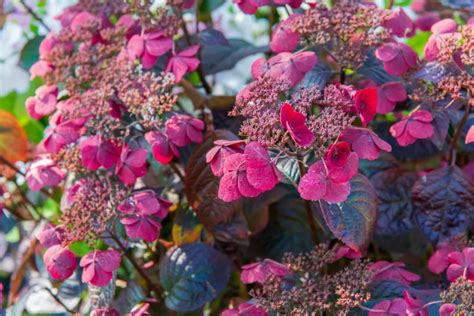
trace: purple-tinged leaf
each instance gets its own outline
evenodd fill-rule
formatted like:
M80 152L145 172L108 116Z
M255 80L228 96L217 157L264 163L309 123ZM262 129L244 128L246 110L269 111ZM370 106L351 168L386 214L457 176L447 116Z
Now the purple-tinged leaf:
M404 172L398 168L394 168L380 172L373 176L371 180L377 194L379 210L375 231L375 235L399 235L407 232L411 230L415 227L414 214L414 208L412 204L411 192L413 185L418 178L416 172Z
M201 59L203 72L207 75L218 73L218 72L231 69L235 66L237 62L244 58L255 54L264 52L268 50L268 46L257 47L245 41L238 39L229 39L227 45L218 44L202 46L201 51Z
M201 45L201 46L210 45L229 45L229 42L225 37L223 33L217 30L212 28L208 28L198 34L198 38Z
M319 208L325 220L328 227L334 235L352 249L361 252L367 245L374 229L377 215L377 198L374 188L368 179L364 176L359 174L351 179L351 192L347 200L341 203L333 204L329 204L322 201Z
M448 166L433 171L422 177L416 182L413 188L413 203L416 209L416 216L418 224L425 235L431 242L436 243L446 241L451 238L465 234L469 228L474 219L474 183L456 166Z
M443 64L436 62L429 62L425 65L412 76L412 79L421 79L430 81L436 83L438 83L446 77L446 76L459 74L460 71L456 64Z

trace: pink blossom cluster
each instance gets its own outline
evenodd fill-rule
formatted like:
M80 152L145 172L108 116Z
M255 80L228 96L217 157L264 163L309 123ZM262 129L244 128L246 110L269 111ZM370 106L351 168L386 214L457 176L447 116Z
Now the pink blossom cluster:
M429 261L428 266L429 270L434 273L439 274L446 270L447 278L449 282L456 283L461 279L470 282L474 282L474 248L470 247L465 247L462 251L456 250L456 247L451 244L443 244L434 252ZM429 315L427 307L433 303L424 303L419 299L415 299L406 289L403 293L403 298L397 298L390 300L385 300L375 305L368 314L371 315L384 315L388 313L401 314L406 314L424 316ZM439 309L439 314L443 316L450 316L457 314L457 305L451 302L445 302L441 301L442 304ZM409 272L405 272L405 280L417 281L419 277ZM406 283L399 275L394 278L409 286L410 282Z
M350 117L358 116L365 127L374 118L378 108L383 110L406 98L405 88L397 83L391 83L377 88L369 87L357 91L351 86L339 85L329 86L321 93L311 88L304 88L290 95L288 89L297 85L318 62L313 52L299 52L295 54L289 53L281 53L267 60L257 58L252 67L252 75L257 80L243 88L237 97L237 102L232 114L246 117L240 132L249 139L250 143L244 147L244 142L217 140L216 145L207 155L207 160L216 176L222 176L219 192L219 197L225 201L231 201L243 196L254 197L272 188L282 177L276 167L279 157L288 157L295 160L304 159L314 150L317 160L309 168L307 174L300 166L301 179L297 186L302 198L315 201L322 199L330 203L337 203L346 200L350 192L350 179L357 174L359 158L372 160L376 159L381 151L391 151L391 146L368 129L352 127ZM257 158L249 148L258 148L261 163L254 162ZM267 151L275 151L276 158L271 160ZM281 94L287 94L286 99L291 101L280 102ZM320 115L312 114L315 108L323 109ZM253 170L258 167L259 173Z
M186 74L196 70L200 63L197 57L199 45L184 46L175 41L181 21L177 14L170 15L162 7L154 13L130 3L110 4L81 1L69 8L59 17L62 27L58 33L49 33L40 45L40 60L30 68L31 77L41 77L46 84L36 90L35 96L27 99L26 108L31 117L38 119L49 115L49 126L37 151L37 157L27 170L26 180L32 190L39 191L65 183L67 187L63 215L57 226L48 226L38 237L44 247L48 248L44 256L46 265L53 278L63 280L69 277L76 270L77 258L67 247L74 241L92 242L115 226L116 219L125 227L127 237L151 242L158 239L162 220L167 216L171 203L146 186L141 179L148 174L148 159L150 152L159 163L167 164L180 155L179 148L202 142L205 125L202 121L187 114L170 113L178 97L171 90ZM120 266L120 253L114 249L92 251L79 261L83 269L82 280L96 286L105 286L112 278L113 273ZM167 59L158 76L155 68L160 57ZM173 9L180 10L181 5Z

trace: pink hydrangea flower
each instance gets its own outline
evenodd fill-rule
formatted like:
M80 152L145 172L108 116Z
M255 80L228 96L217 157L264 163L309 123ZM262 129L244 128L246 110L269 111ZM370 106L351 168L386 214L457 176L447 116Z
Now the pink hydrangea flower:
M127 45L127 51L129 58L133 61L138 57L141 61L142 65L144 69L151 69L154 65L159 57L165 54L172 48L173 44L173 40L169 37L164 36L163 32L152 32L141 35L134 35L129 41Z
M303 146L308 146L312 144L315 138L313 134L306 125L306 119L305 115L294 110L289 103L285 103L280 110L280 122L283 128L289 132L292 138L298 145Z
M159 162L163 164L168 164L174 157L178 157L180 156L178 148L171 142L169 140L168 136L160 132L156 132L152 131L145 134L145 140L150 144L151 148L153 154L155 159Z
M62 101L58 102L56 106L57 111L51 115L49 121L50 125L59 125L63 124L74 128L79 131L85 124L86 122L92 115L87 109L80 107L76 99L72 98ZM74 110L78 115L71 119L64 119L64 113L69 113Z
M452 37L454 37L459 40L461 37L460 33L457 33L457 23L452 19L444 19L434 24L431 28L432 34L425 45L424 54L426 61L433 61L437 59L439 53L439 49L445 39Z
M398 122L391 126L390 131L391 135L396 138L399 145L402 146L407 146L413 143L418 139L425 139L429 138L433 136L433 126L429 123L433 120L431 113L426 110L418 110L413 112L407 117Z
M124 28L126 31L126 38L129 40L135 35L140 33L141 29L137 19L134 19L132 15L128 14L126 14L121 16L115 25L116 28Z
M200 61L195 57L199 49L199 45L193 45L178 53L172 55L168 61L165 71L174 73L175 78L175 82L180 82L185 74L191 72L195 70L199 67Z
M120 222L125 226L126 234L131 238L137 238L142 239L148 242L152 242L157 240L160 231L162 226L160 222L156 220L151 216L139 212L131 216L124 217Z
M322 159L312 165L301 179L298 186L298 191L303 199L315 201L322 199L330 203L337 203L345 201L350 193L350 180L358 171L358 158L356 153L351 152L348 156L345 164L341 167L334 167L330 169Z
M450 316L455 314L456 310L456 305L451 303L446 303L440 306L439 311L440 316Z
M438 247L434 253L431 256L428 262L428 269L432 272L436 274L439 274L446 270L450 263L448 259L448 255L452 252L456 251L456 248L452 245L448 243L449 244L444 244L438 245Z
M120 221L125 227L127 235L131 238L140 238L150 242L155 241L158 237L159 232L161 229L161 225L157 218L161 219L165 218L172 203L157 196L151 191L147 190L136 193L133 195L132 200L126 200L120 204L118 209L123 213L128 215Z
M101 35L99 30L113 26L110 22L107 17L103 16L102 17L96 16L86 11L82 11L73 17L70 24L70 28L72 32L76 34L80 34L85 31L94 31L94 33L90 42L91 43L82 43L83 46L94 45L98 43L108 43ZM81 47L78 48L81 49Z
M229 202L238 199L243 196L248 197L254 197L260 195L261 191L251 185L248 180L246 172L247 168L247 162L244 154L236 153L228 156L224 163L223 172L223 176L220 181L218 193L218 197L224 201Z
M74 142L80 137L79 133L76 126L70 122L65 122L57 126L53 126L46 129L45 133L45 137L39 146L42 146L46 152L51 153L56 153L60 151L64 146Z
M202 133L205 127L204 122L191 116L187 115L179 114L175 114L165 122L165 131L167 135L169 140L175 145L179 147L183 147L188 145L192 143L201 143L203 139L203 135Z
M267 61L263 58L257 59L252 66L252 76L256 78L264 74L287 81L293 87L303 79L306 73L310 71L317 63L318 59L315 53L310 51L306 51L293 54L286 52L281 53L271 58Z
M385 22L384 26L391 31L391 33L399 37L412 37L415 33L415 27L413 23L409 17L403 9L404 8L399 8L398 12L394 10Z
M36 236L36 237L43 247L48 248L49 248L56 245L60 245L63 239L64 229L55 225L48 223L41 232L39 232Z
M264 261L249 264L242 266L241 281L244 283L248 284L257 282L263 284L271 275L279 277L283 277L291 273L290 272L289 268L285 265L277 262L270 259L262 260Z
M467 144L472 143L470 142L474 142L474 125L470 127L466 135L465 142Z
M390 144L379 138L377 134L370 130L363 128L352 127L343 131L342 135L342 139L351 145L352 150L357 153L358 157L361 159L374 160L378 158L381 151L391 152L392 148Z
M406 303L407 303L406 314L412 316L429 316L429 314L423 303L418 299L413 298L408 291L404 290L403 292L403 296Z
M132 198L134 200L137 210L143 213L148 215L152 214L156 216L161 219L165 218L172 203L158 196L150 190L141 191L134 194Z
M243 146L246 142L242 140L218 140L213 143L217 145L207 152L206 157L206 162L210 164L211 170L215 176L223 176L224 163L227 157L232 154L237 153L243 153Z
M292 30L291 25L295 19L300 15L298 14L291 14L290 17L278 24L275 28L272 34L272 38L270 43L270 47L272 51L276 53L287 52L292 52L298 46L300 41L300 37L297 33Z
M303 2L303 0L273 0L274 4L279 5L287 5L287 4L291 7L295 9L299 8Z
M405 88L402 83L396 82L388 82L378 87L377 92L378 90L377 97L377 113L381 114L385 114L391 112L395 109L396 103L403 101L407 99L407 94Z
M54 112L56 109L58 90L57 86L49 86L45 85L38 88L35 93L35 97L31 97L27 98L25 106L28 113L31 117L35 119L39 119Z
M465 248L462 252L458 251L452 252L448 255L449 266L448 266L446 274L449 281L452 282L458 278L462 276L469 280L474 281L474 246L469 248Z
M405 300L401 298L394 298L396 299L382 301L374 306L368 314L368 316L376 316L397 315L406 315L407 304Z
M64 280L70 277L73 273L77 265L76 257L74 255L69 249L65 248L60 245L54 245L48 249L45 253L43 257L45 265L47 270L54 279L59 280Z
M440 20L440 14L437 12L433 11L431 12L427 12L416 18L415 22L414 20L414 25L421 31L425 32L430 31L432 26L437 22Z
M27 171L26 176L26 180L30 189L33 191L39 191L45 187L55 186L59 184L64 178L64 174L59 167L57 167L55 163L52 159L46 158L41 158L34 161L31 165Z
M271 161L267 151L263 146L256 142L252 142L246 146L244 153L236 153L228 155L224 161L223 172L223 176L219 185L218 197L227 202L238 199L243 196L248 197L255 197L265 191L270 190L278 183L279 174L274 165Z
M125 144L122 149L121 155L116 167L116 173L119 178L124 184L129 185L133 185L137 178L144 176L147 172L146 163L148 153L146 149L140 148L135 150L131 150L128 144Z
M127 111L126 110L126 108L123 104L110 100L109 102L110 108L110 112L111 117L118 119L121 119L123 112Z
M376 113L377 105L377 88L370 87L357 91L354 97L354 106L356 111L359 116L364 127L373 119Z
M333 250L335 254L333 262L337 261L342 258L355 259L359 259L363 257L362 253L358 252L347 246L346 245L336 244Z
M233 0L233 3L237 4L242 11L247 14L254 14L257 10L259 7L268 5L270 4L270 0Z
M451 33L455 32L457 29L457 24L454 19L446 18L434 24L431 28L431 32L436 35L440 34Z
M58 41L56 34L52 33L49 33L43 40L40 44L39 47L39 55L41 60L45 60L49 58L54 48L60 45L63 50L67 53L69 53L73 50L74 46L72 42L68 43Z
M394 262L382 261L378 261L369 265L369 269L374 272L374 280L387 280L396 281L406 285L410 285L413 282L420 280L420 276L414 273L408 271L404 269L405 265L403 262Z
M42 60L40 60L31 66L29 70L30 74L30 80L32 80L37 77L41 77L41 78L45 77L48 73L51 73L54 69L53 65L52 65L46 61Z
M417 64L417 56L415 52L407 45L403 43L396 43L393 42L384 44L375 51L375 55L378 59L382 61L384 68L388 74L396 76L400 76L404 74L409 70L415 68Z
M246 172L248 181L251 185L259 190L264 191L270 190L278 183L279 175L275 165L271 162L267 149L257 142L251 142L244 148L244 155L247 162L247 170Z
M80 265L83 269L82 278L82 282L91 284L95 286L102 287L108 284L112 277L114 271L118 269L121 260L120 255L117 251L113 250L106 250L104 251L96 250L89 253L83 257L80 261Z
M53 33L50 33L46 35L46 36L42 41L39 46L39 55L40 59L44 59L48 57L52 50L58 43L58 41Z
M328 169L333 169L342 167L347 164L348 159L351 152L349 143L345 142L339 142L332 144L325 156L325 161Z
M79 33L83 31L84 27L85 27L94 23L99 25L99 28L102 23L102 20L98 17L86 11L83 11L74 16L74 17L71 22L70 27L71 31L75 33Z
M87 138L80 143L80 151L83 165L90 170L97 170L101 166L107 169L112 167L118 162L120 158L121 148L113 143L112 141L104 139L99 135L95 135Z

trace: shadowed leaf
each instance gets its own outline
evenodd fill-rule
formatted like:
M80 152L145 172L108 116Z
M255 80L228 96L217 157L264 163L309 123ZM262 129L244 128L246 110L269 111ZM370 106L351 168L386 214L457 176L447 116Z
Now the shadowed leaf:
M413 185L418 178L417 174L413 172L404 172L397 168L391 169L378 173L371 178L374 187L377 194L379 211L375 231L376 235L398 235L404 233L413 229L415 225L414 222L414 209L412 204L411 193Z
M416 216L418 224L425 235L431 242L436 243L444 241L452 237L461 235L467 232L474 218L474 183L456 166L448 166L433 171L422 177L416 182L413 188L413 203L416 209Z
M206 244L200 243L194 243L172 248L167 253L160 265L160 280L165 292L165 303L167 307L175 311L182 312L186 312L196 310L217 297L226 285L230 275L231 265L229 259L223 254Z

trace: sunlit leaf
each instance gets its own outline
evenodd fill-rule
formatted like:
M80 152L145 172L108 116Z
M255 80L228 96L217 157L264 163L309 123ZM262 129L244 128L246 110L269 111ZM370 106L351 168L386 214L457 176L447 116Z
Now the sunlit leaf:
M19 124L16 118L11 114L3 110L0 110L0 156L2 157L11 163L15 163L17 161L22 161L26 160L27 156L27 144L26 135L24 130Z

